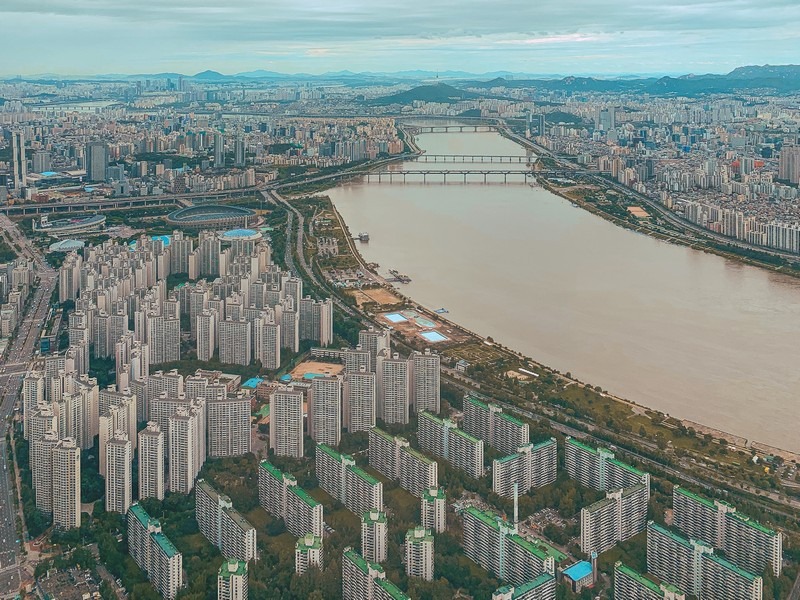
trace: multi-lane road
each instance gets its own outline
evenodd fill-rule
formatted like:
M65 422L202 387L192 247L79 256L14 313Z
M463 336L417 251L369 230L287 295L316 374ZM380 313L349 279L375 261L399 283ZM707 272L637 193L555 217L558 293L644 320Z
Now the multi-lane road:
M0 418L4 425L1 430L0 451L0 595L11 591L2 587L18 585L19 578L10 575L19 566L20 542L16 526L17 515L13 499L14 489L11 479L11 467L8 463L7 443L5 437L11 426L11 421L19 399L21 385L27 366L35 351L48 310L51 297L57 281L57 274L45 261L41 254L5 215L0 215L0 234L26 258L35 262L38 281L33 285L34 292L16 332L16 336L7 350L6 355L0 359Z

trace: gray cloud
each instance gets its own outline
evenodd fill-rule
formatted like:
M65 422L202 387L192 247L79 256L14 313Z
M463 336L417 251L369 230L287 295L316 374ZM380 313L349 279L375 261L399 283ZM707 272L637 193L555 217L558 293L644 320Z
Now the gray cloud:
M795 0L670 0L568 0L537 6L528 0L407 0L402 3L384 0L174 0L3 0L0 4L0 21L5 25L0 50L6 59L0 70L9 73L56 72L82 73L147 71L173 69L189 72L210 68L231 72L260 68L319 72L346 68L354 70L387 70L419 68L486 70L506 69L539 72L608 72L724 70L743 63L791 62L800 44L800 14Z

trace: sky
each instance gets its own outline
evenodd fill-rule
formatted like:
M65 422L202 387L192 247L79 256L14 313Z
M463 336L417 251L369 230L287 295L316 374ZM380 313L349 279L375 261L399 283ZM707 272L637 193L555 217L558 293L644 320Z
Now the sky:
M321 73L340 70L388 72L417 69L438 71L459 70L479 73L503 70L536 74L645 74L722 73L745 64L800 64L800 5L794 0L444 0L0 0L0 75L56 73L66 75L178 72L190 75L208 69L230 74L260 69L291 73Z

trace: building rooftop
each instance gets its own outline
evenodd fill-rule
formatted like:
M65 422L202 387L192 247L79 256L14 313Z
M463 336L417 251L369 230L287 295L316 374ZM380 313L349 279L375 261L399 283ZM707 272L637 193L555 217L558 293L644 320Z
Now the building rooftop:
M700 495L692 492L684 488L679 486L675 486L673 491L687 497L708 507L716 511L717 508L714 502L710 499Z
M535 451L541 448L549 446L556 445L557 443L555 438L549 438L549 439L536 443L532 445L532 451Z
M295 548L298 551L302 552L306 552L310 550L316 550L322 547L322 539L312 534L306 534L305 536L298 538Z
M276 479L283 479L283 473L276 467L266 460L260 461L259 467L264 470Z
M566 444L571 445L591 453L597 453L598 449L587 445L571 437L566 437Z
M393 600L410 600L409 596L403 592L393 583L386 579L375 579L375 585L383 589L384 592Z
M519 419L511 415L504 412L496 413L496 416L516 425L521 427L525 426L525 423Z
M387 520L385 512L375 511L366 511L362 516L362 520L367 523L385 523Z
M305 490L298 486L289 486L288 491L295 494L296 496L310 507L312 508L316 507L319 503L305 491Z
M341 454L329 446L321 443L316 446L316 449L319 451L320 450L335 460L335 461L340 462L343 456L347 458L352 458Z
M478 437L473 436L462 430L457 428L454 428L449 431L454 434L464 438L474 444L478 444L483 441L477 438Z
M179 553L178 551L172 543L164 534L160 532L155 533L151 534L153 538L157 544L168 558L171 558Z
M670 538L674 541L688 548L691 548L691 545L688 539L674 533L656 523L652 521L648 523L648 529L651 529L657 532Z
M442 499L442 500L446 499L446 493L444 489L440 487L438 488L425 489L422 494L422 498L427 500ZM435 490L432 494L431 490Z
M243 517L237 510L232 508L229 508L224 510L228 516L242 531L246 532L254 529L254 527L250 524L248 520Z
M563 574L570 578L572 580L577 582L587 577L592 575L593 571L591 563L584 561L580 561L563 570Z
M417 450L409 447L405 447L402 451L407 453L417 459L426 464L430 464L436 461L426 456Z
M646 473L632 466L617 459L613 458L608 461L615 465L636 475L641 476L647 475Z
M470 507L465 510L465 514L468 514L479 520L488 526L499 530L499 521L501 520L498 515L488 511L482 511L475 507Z
M536 544L522 537L517 534L513 534L507 538L524 550L544 561L549 556L547 552Z
M623 574L652 591L663 595L663 590L659 585L618 561L615 565L615 577L617 572Z
M385 431L377 427L373 427L370 431L390 441L394 441L394 437Z
M740 568L718 555L714 554L704 554L704 557L718 564L724 568L749 581L754 581L755 579L760 577L750 572Z
M488 405L486 403L482 402L473 396L471 395L466 395L464 399L472 404L484 409L488 409Z
M235 575L246 575L248 570L247 566L247 562L233 559L227 559L220 567L218 575L225 579Z
M405 538L407 543L433 542L433 537L431 531L420 526L417 526L407 531Z
M132 514L146 529L150 522L151 518L141 505L137 503L133 503L129 508L129 514Z
M348 468L353 473L368 484L373 486L381 483L377 479L359 467L351 464Z
M366 575L369 571L369 567L367 561L363 558L364 557L352 548L348 548L343 552L343 557L350 561L360 570Z
M726 518L733 519L766 535L771 536L778 535L775 531L761 524L757 521L745 515L743 515L737 512L727 513Z
M511 585L504 586L498 589L495 593L501 593L506 594L510 592L512 600L516 600L526 595L554 579L553 575L547 573L543 573L534 579L515 587Z

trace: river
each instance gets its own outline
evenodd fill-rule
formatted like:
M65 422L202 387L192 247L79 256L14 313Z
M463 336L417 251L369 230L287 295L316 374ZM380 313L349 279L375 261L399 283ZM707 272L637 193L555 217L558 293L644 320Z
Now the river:
M383 274L393 267L413 278L401 291L428 308L447 307L449 319L561 371L650 408L785 449L800 451L798 396L800 389L800 280L645 236L616 226L543 189L520 184L390 184L374 182L344 185L328 192L352 232L368 231L372 239L359 247L366 261L379 263ZM495 133L420 134L416 143L430 154L525 155L521 147ZM443 165L413 161L406 168L442 169Z

